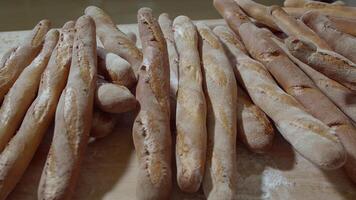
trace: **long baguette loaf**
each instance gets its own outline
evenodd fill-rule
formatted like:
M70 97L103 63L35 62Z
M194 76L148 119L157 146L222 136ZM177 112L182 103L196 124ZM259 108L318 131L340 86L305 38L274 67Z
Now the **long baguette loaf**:
M311 0L285 0L283 4L286 7L305 7L303 6L312 7L321 7L330 6L324 4L329 4L323 2ZM329 5L332 5L332 7L339 6L345 6L345 2L341 1L335 1Z
M85 9L85 14L91 16L95 22L96 28L96 32L105 49L118 55L129 62L136 75L137 73L142 61L142 55L141 51L137 48L135 44L130 38L117 28L115 24L112 20L109 15L99 8L94 6L90 6Z
M97 48L98 62L98 73L105 77L106 80L115 84L121 85L126 87L131 88L135 85L137 81L135 75L135 74L129 63L124 59L117 55L113 53L108 52L103 48L99 47Z
M71 21L65 24L61 30L60 39L54 50L47 66L42 76L40 85L38 95L28 110L20 127L16 134L12 139L0 156L0 178L1 182L0 187L0 199L5 199L21 178L31 161L46 131L53 119L59 97L65 85L67 78L69 69L74 31L74 22ZM47 34L55 34L51 37L55 36L56 31L51 31ZM45 40L44 48L48 48L46 41ZM56 37L54 37L52 43L56 42ZM49 36L45 37L47 41ZM19 78L22 78L22 73ZM28 69L26 68L24 72Z
M321 49L317 48L314 44L305 42L293 37L291 37L286 40L286 44L290 52L296 57L305 63L332 79L337 81L353 91L356 91L356 65L349 60L338 54L334 52Z
M257 106L251 101L250 97L246 94L244 90L238 86L237 89L238 96L237 97L237 123L238 127L237 129L238 137L247 147L247 148L256 153L264 153L268 151L271 147L273 142L274 134L274 129L271 123L264 112ZM237 62L236 57L241 51L246 53L245 47L241 45L242 43L235 34L226 27L222 26L217 26L213 30L223 44L226 50L227 54L231 54L230 59L235 66ZM238 77L237 70L234 70L236 77ZM239 77L237 80L241 81Z
M51 29L46 35L45 41L42 50L29 66L26 67L19 76L4 99L2 106L0 110L0 152L4 149L8 142L18 129L27 110L30 106L36 95L40 82L40 78L42 73L46 67L49 60L52 52L58 40L58 35L59 35L57 30Z
M230 18L229 24L239 24L239 26L235 25L233 31L240 35L246 47L251 55L265 65L277 81L284 89L288 93L293 96L313 115L324 123L336 128L340 117L341 111L316 87L311 79L300 69L293 63L278 45L273 42L273 34L267 30L258 28L252 23L248 21L239 7L237 5L233 8L229 6L229 9L234 9L234 13L238 13L235 18ZM324 169L334 169L342 166L345 160L344 154L339 153L342 150L336 148L341 143L337 140L333 140L335 149L329 151L323 155L324 152L310 152L309 146L303 150L297 148L302 148L301 146L294 146L299 151L307 158ZM224 7L220 7L221 13L224 16ZM332 137L331 130L327 130L327 133ZM320 153L320 157L316 157L315 153ZM268 116L270 114L262 108ZM318 99L318 104L313 103ZM296 124L303 126L301 122ZM314 130L310 130L313 132L319 133ZM218 1L227 1L225 0L215 0ZM259 43L254 42L258 39ZM289 141L294 145L294 142Z
M56 112L54 134L52 142L42 174L38 191L39 200L55 200L70 199L74 191L79 172L80 164L83 158L88 141L91 127L95 86L97 69L96 68L96 44L95 25L93 20L88 16L82 16L77 21L75 25L76 32L74 39L71 65L67 83L65 88L61 95Z
M163 33L164 37L166 41L168 54L169 58L170 76L170 94L172 98L176 99L178 87L178 64L179 60L178 53L176 47L173 30L172 26L173 22L172 21L167 13L163 13L158 17L158 22Z
M290 16L282 9L278 6L273 6L269 8L269 9L274 21L281 30L287 34L287 35L296 37L315 44L318 48L320 48L328 50L332 50L327 42L320 38L320 36L318 35L301 21Z
M179 82L177 98L176 125L177 130L176 147L177 179L178 185L182 191L189 192L196 192L200 187L204 174L206 155L207 134L206 125L206 115L207 111L203 87L203 79L198 48L198 35L195 27L192 21L187 16L177 16L173 23L174 33L174 37L179 55Z
M355 111L355 104L350 104L345 107L345 102L349 95L355 97L356 94L353 93L349 90L338 83L318 72L302 62L289 53L288 50L284 44L277 40L274 40L286 53L290 59L298 65L308 76L312 78L315 84L342 110L347 114L351 111ZM345 168L348 175L355 183L356 181L356 129L352 123L352 121L343 114L338 111L335 112L337 118L334 121L335 124L331 126L335 131L338 135L348 154L347 160L345 164ZM356 114L351 113L351 117Z
M112 114L103 112L98 109L94 109L92 123L90 134L90 136L96 138L96 139L105 137L106 136L113 132L116 124L116 117Z
M207 128L208 138L206 168L203 183L203 187L204 193L208 200L222 200L220 199L231 200L236 199L237 191L237 166L236 160L237 154L236 150L237 120L237 108L236 104L237 98L237 85L233 70L221 44L219 40L212 32L209 27L202 23L198 23L197 28L202 40L201 47L202 60L204 79L204 89L206 94L207 108Z
M21 73L24 68L31 63L31 62L36 56L41 49L46 34L49 29L50 25L50 20L42 20L37 24L31 32L24 40L22 44L15 48L11 49L5 54L0 63L0 103L13 84Z
M278 31L280 29L275 23L271 15L269 15L269 11L267 7L261 4L259 4L251 0L234 0L243 10L245 12L251 17L273 29Z
M143 49L144 56L142 65L139 71L139 78L136 90L136 97L140 104L140 110L134 122L133 131L133 139L137 157L139 161L139 166L137 188L137 199L157 200L160 199L164 200L170 197L172 185L171 164L171 157L172 153L171 144L170 119L169 90L169 65L165 39L157 21L152 15L152 10L148 8L141 8L138 12L138 26Z
M337 17L348 18L354 20L356 19L356 12L354 11L341 11L337 9L333 9L322 7L301 7L303 8L297 7L283 7L283 10L289 14L290 15L296 17L294 18L299 18L304 14L309 11L316 11L321 13L322 14L330 16Z
M316 12L309 12L302 16L301 20L312 29L316 33L327 42L332 49L336 52L344 56L349 59L356 64L356 38L348 34L339 31L332 21L325 16L320 14Z
M130 90L123 86L106 82L106 81L98 79L96 87L95 96L95 105L101 110L105 112L112 113L121 113L131 111L137 108L137 101L135 97L130 91Z
M356 29L353 27L356 27L356 19L352 19L339 17L327 16L327 18L331 20L336 28L342 32L349 34L355 37L356 37Z

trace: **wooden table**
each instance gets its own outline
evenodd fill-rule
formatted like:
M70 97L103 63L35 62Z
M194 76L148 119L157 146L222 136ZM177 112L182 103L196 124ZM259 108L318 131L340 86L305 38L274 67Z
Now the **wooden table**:
M256 200L260 199L287 200L295 199L306 200L352 200L356 199L356 186L345 175L342 169L333 171L322 171L296 153L286 141L278 133L271 152L265 155L259 155L249 152L242 144L238 143L238 195L237 200ZM102 139L90 142L87 149L74 199L79 200L130 200L135 199L135 192L137 165L131 134L132 118L129 113L118 117L121 119L114 133ZM29 200L36 199L37 187L51 139L51 131L49 131L24 176L8 199L13 200ZM16 32L0 32L0 57L4 54L6 50L19 44L28 31L18 31ZM185 199L190 200L205 199L202 190L195 194L185 194L179 191L175 185L171 199ZM137 33L137 25L121 25L120 28L125 32L131 31ZM220 20L205 21L210 25L224 23Z

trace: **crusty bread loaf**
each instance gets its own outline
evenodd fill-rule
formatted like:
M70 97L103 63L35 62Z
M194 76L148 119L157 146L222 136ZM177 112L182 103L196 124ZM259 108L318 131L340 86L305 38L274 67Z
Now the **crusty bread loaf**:
M14 83L7 95L5 97L2 106L0 110L0 152L3 150L11 138L15 133L19 127L26 112L29 107L36 96L40 82L40 78L42 73L46 67L51 55L54 48L58 40L58 35L59 35L57 30L51 29L46 35L45 41L43 47L43 48L36 58L32 61L30 65L25 68L21 73L18 78Z
M201 47L202 62L204 78L204 88L206 96L207 106L207 128L208 138L206 167L203 185L204 193L208 200L222 200L220 199L231 200L236 199L237 191L237 166L236 160L237 154L236 150L237 120L237 109L236 105L237 97L237 85L233 70L221 44L219 40L213 33L207 25L198 22L197 28L202 40Z
M316 117L325 123L324 130L327 124L331 125L338 121L339 117L337 113L333 113L339 111L337 107L316 87L311 79L289 59L287 55L283 51L272 39L274 36L270 31L256 27L253 23L247 21L242 11L237 6L228 8L236 13L236 16L229 19L228 24L233 24L235 25L230 27L241 36L246 48L253 57L263 63L286 92L293 96L310 112ZM327 152L317 152L321 154L315 156L316 152L311 152L310 146L304 149L293 141L289 141L300 153L316 164L325 169L334 169L340 167L344 162L345 156L343 153L338 140L331 140L327 143L334 143L334 149ZM220 7L221 14L225 15L224 7ZM325 130L330 136L334 136L329 129ZM304 126L302 121L299 120L298 126ZM315 134L321 134L313 129L314 130L309 130ZM265 111L267 115L271 115L267 111L260 106ZM308 120L316 120L313 118L309 118ZM313 103L318 100L318 104ZM269 116L277 123L273 117ZM258 39L258 43L254 42ZM286 135L285 137L290 137ZM323 141L318 142L323 143Z
M269 8L269 9L274 21L280 29L288 35L293 36L306 41L311 42L317 46L319 48L325 49L328 50L332 50L327 42L325 41L318 35L301 21L290 16L282 9L278 6L273 6Z
M334 52L321 49L317 48L313 43L309 43L298 39L293 37L291 37L286 40L286 44L291 54L310 66L332 79L337 81L353 91L356 91L356 66L353 62L342 56Z
M324 7L327 6L324 4L329 4L323 2L311 0L285 0L284 2L284 6L289 7L302 7L307 6L312 7L310 6L317 7L319 6ZM335 2L331 3L332 7L339 6L345 6L345 2L341 1L337 0L339 1L333 1Z
M42 174L38 191L38 198L42 200L59 200L70 199L74 191L79 172L80 164L83 158L88 141L91 127L95 86L96 82L97 65L95 25L93 20L88 16L82 16L77 21L75 25L76 32L74 39L72 57L68 80L65 88L61 96L56 110L54 134L52 142Z
M91 16L95 22L96 28L96 32L105 49L110 52L114 53L118 55L129 62L136 75L137 73L142 61L142 55L141 51L137 48L135 44L130 38L117 28L115 24L112 20L109 15L99 8L94 6L90 6L85 9L85 14Z
M356 38L348 34L339 31L332 21L325 16L320 14L316 12L309 12L302 16L301 20L323 39L325 40L334 51L344 56L349 59L356 64Z
M246 94L244 90L238 86L237 89L237 129L238 137L247 147L247 148L256 153L264 153L268 151L271 147L273 142L274 134L274 130L273 126L264 112L257 106L251 101L250 97ZM217 35L224 46L227 54L230 55L230 62L236 66L237 62L236 58L240 51L246 53L245 48L242 43L236 35L230 30L226 27L222 26L216 26L213 31ZM238 76L236 67L234 71L238 80L243 84L241 80Z
M121 113L131 111L137 108L137 101L134 95L124 86L119 85L106 82L107 81L103 80L98 79L96 87L95 96L95 105L101 110L105 112L112 113Z
M171 144L170 119L169 90L169 65L165 39L156 19L152 15L152 10L148 8L141 8L138 12L138 25L140 37L142 43L144 59L139 71L139 78L136 90L136 95L137 99L140 104L140 110L134 122L133 131L133 138L137 156L139 163L137 189L137 199L142 200L161 200L169 199L171 192L172 185L171 168L171 157L172 153Z
M31 62L36 56L41 49L46 34L49 29L50 25L50 20L42 20L37 24L31 32L24 40L22 44L15 48L10 49L3 57L0 63L0 103L13 84L21 73L24 68L31 63Z
M173 23L174 33L174 37L179 55L179 81L177 99L176 122L177 135L176 142L176 151L177 179L178 185L182 191L189 192L196 192L200 187L204 174L206 155L207 134L206 125L206 105L202 82L203 80L198 47L198 35L195 27L192 21L187 16L177 16Z
M114 114L106 113L98 109L94 109L92 123L90 134L90 136L96 138L96 139L105 137L106 136L113 132L116 124L116 116L112 115Z
M113 53L108 52L103 48L99 47L97 48L98 62L98 73L103 76L105 77L105 79L112 83L131 88L135 85L137 81L135 75L135 74L129 63L124 59L117 55Z
M342 32L352 35L352 36L356 37L356 29L353 27L356 27L356 19L345 18L341 17L327 16L327 18L331 20L336 28Z
M37 96L28 110L19 129L16 134L12 139L0 156L0 175L1 173L0 199L5 199L21 178L31 161L42 139L53 119L59 97L66 83L69 69L74 31L74 22L72 21L65 24L61 30L60 39L54 50L47 66L42 76L41 81L40 88ZM47 40L49 36L47 36L45 41L44 48L48 48ZM54 37L52 42L55 44L57 38ZM56 35L55 31L51 31L46 34L51 34L51 32ZM23 78L22 73L19 78L19 79ZM22 72L26 72L27 68Z
M343 11L336 9L324 7L283 7L283 10L289 14L290 15L296 18L299 18L304 14L309 11L316 11L329 16L337 17L348 18L354 20L356 19L356 13L352 8L350 11L350 7L346 7L348 8L344 11Z

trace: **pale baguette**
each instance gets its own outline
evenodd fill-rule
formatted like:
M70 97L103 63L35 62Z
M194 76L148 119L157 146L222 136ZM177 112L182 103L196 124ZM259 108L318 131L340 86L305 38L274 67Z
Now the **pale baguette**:
M301 20L307 25L324 40L325 40L332 49L336 52L344 56L349 59L356 64L356 38L348 34L342 32L338 30L336 25L329 19L327 17L316 12L309 12L302 16Z
M250 97L246 94L244 90L238 86L237 89L238 96L237 97L237 129L238 137L247 147L247 148L256 153L264 153L268 151L271 147L273 143L274 134L274 130L273 126L264 112L257 106L251 101ZM239 38L230 30L226 27L222 26L217 26L213 30L223 44L227 53L232 55L230 59L234 65L237 63L236 59L236 55L242 52L246 53L245 48ZM237 70L234 70L236 77L238 77ZM238 79L242 85L240 78L237 78Z
M170 89L169 82L169 65L168 56L165 39L157 21L152 15L152 10L148 8L141 8L138 12L138 25L140 38L142 43L144 59L139 71L139 78L136 90L136 95L137 99L140 104L140 110L134 122L133 131L133 139L138 161L138 172L137 191L136 195L138 200L147 199L147 200L170 199L172 185L171 158L172 153L171 144L169 94Z
M231 27L235 33L239 34L250 54L256 59L263 63L282 87L287 92L293 96L306 108L315 116L325 123L323 127L327 127L326 124L332 125L337 129L337 121L339 117L339 113L333 113L336 112L340 112L336 106L316 87L310 78L293 63L278 45L273 42L273 35L269 30L259 28L249 21L241 10L237 5L230 4L230 5L227 9L226 4L220 4L219 11L224 17L225 9L233 10L233 12L237 14L229 19L228 24L235 24ZM311 147L307 147L304 149L293 141L289 141L301 154L314 163L325 169L334 169L342 166L345 161L345 154L342 153L342 146L338 140L331 140L334 144L334 148L325 153L324 150L317 152L311 151ZM333 131L324 128L325 133L313 130L309 130L314 133L319 134L328 134L333 139ZM294 126L303 126L303 120L299 123ZM269 116L270 114L266 110L261 107ZM318 100L319 104L314 104L315 100ZM217 1L228 1L226 0L214 0ZM258 39L259 43L254 42ZM272 116L270 116L275 122L276 123ZM318 142L325 144L321 141ZM285 137L289 137L287 134ZM316 155L318 153L321 155Z
M212 32L209 27L199 22L196 26L202 40L201 47L202 62L204 78L204 88L206 96L207 106L207 128L208 138L206 168L203 183L204 194L208 200L231 200L236 199L237 191L237 166L236 160L237 154L236 150L237 120L237 108L236 104L237 98L237 86L233 70L221 44L217 37Z
M347 98L351 97L356 95L346 88L340 84L327 77L313 69L309 66L299 60L289 53L288 50L284 44L277 40L274 40L286 53L290 59L298 65L314 82L320 89L327 96L342 110L346 113L351 111L355 111L355 104L349 104L345 109L345 103ZM347 160L345 164L345 168L348 175L352 181L356 182L356 130L351 120L342 113L337 110L333 110L333 121L329 121L335 124L329 124L335 131L338 135L348 154ZM352 115L356 114L352 113Z
M313 43L309 43L298 39L293 37L291 37L285 42L290 52L296 57L305 63L332 79L342 84L351 90L356 91L356 66L353 62L338 54L334 52L321 49L317 48Z
M52 142L42 174L38 191L38 198L42 200L55 200L70 199L73 194L80 169L80 164L85 152L89 137L92 120L93 106L97 70L96 67L96 44L95 25L93 20L88 16L82 16L76 21L75 28L76 31L74 39L71 63L68 80L65 88L61 95L56 111L54 133Z
M274 21L280 29L288 35L293 36L306 41L311 42L317 46L319 48L325 49L328 50L332 50L332 49L326 41L325 41L318 35L301 21L290 16L282 9L278 6L273 6L269 8L269 9Z
M42 20L37 24L31 32L24 40L22 44L15 48L13 48L5 54L0 63L0 102L1 102L24 68L29 65L36 56L41 49L46 34L50 27L50 20Z
M179 16L174 19L173 25L174 31L174 38L179 55L179 81L177 99L176 124L177 133L176 144L176 153L177 179L178 185L183 192L196 192L200 187L204 174L206 155L207 134L206 125L206 119L207 111L205 98L203 90L203 79L201 66L198 47L198 35L195 27L192 21L187 16Z
M110 52L114 53L118 55L129 62L135 74L137 74L142 61L142 52L138 49L133 41L126 35L122 31L118 29L116 25L112 20L109 15L99 8L94 6L90 6L85 9L85 14L91 16L95 22L96 28L96 32L105 49Z
M327 16L333 23L334 21L334 26L339 30L343 32L351 35L355 37L356 37L356 29L353 27L356 27L356 19L352 19L340 17Z
M95 96L95 105L101 110L105 112L112 113L121 113L131 111L137 108L137 101L134 95L124 86L119 85L106 82L106 81L98 79L96 87Z
M0 156L0 179L2 180L0 186L0 199L5 199L7 196L19 181L30 163L45 133L52 122L60 95L66 83L68 74L71 55L74 32L74 22L72 21L65 24L61 30L60 39L53 52L48 63L48 65L43 73L41 80L40 88L37 96L28 110L19 129ZM44 48L48 48L46 41L48 36L46 38ZM47 34L56 33L51 31ZM21 73L19 79L23 78ZM56 40L55 36L52 40Z
M57 30L51 29L46 35L45 41L43 47L43 48L36 58L32 61L30 65L25 68L21 73L5 97L2 105L0 111L0 152L3 150L11 138L15 133L19 127L26 112L29 107L36 96L40 82L40 78L42 73L45 69L49 60L53 50L58 40L58 35L59 35Z
M327 6L324 4L329 4L323 2L311 0L285 0L283 4L286 7L294 7L315 6L313 7L322 6L320 7ZM330 4L334 6L332 7L339 6L345 6L345 2L341 1L336 1Z
M90 136L95 138L97 139L102 138L112 133L114 130L116 123L116 118L113 114L107 113L104 112L98 109L94 109L92 123L90 134Z
M317 8L319 7L283 7L282 9L290 15L296 18L299 18L304 14L309 11L316 11L321 13L322 14L335 17L341 17L350 19L355 20L356 18L356 12L354 11L342 11L323 7Z
M115 84L121 85L126 87L131 88L135 85L137 81L135 75L135 74L129 63L124 59L117 55L113 53L108 52L103 48L99 47L97 48L98 62L98 73L104 76L106 80Z

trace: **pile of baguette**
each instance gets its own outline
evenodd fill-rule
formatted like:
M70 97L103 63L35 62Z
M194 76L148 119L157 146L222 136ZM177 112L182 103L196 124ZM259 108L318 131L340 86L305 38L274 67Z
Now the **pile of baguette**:
M272 145L275 132L279 132L299 154L322 169L331 170L343 167L350 180L356 181L356 8L347 6L341 1L330 4L307 0L286 0L283 7L262 5L250 0L214 0L214 6L228 24L210 27L203 23L194 23L186 16L178 16L173 20L164 12L156 20L150 8L141 8L137 13L140 47L136 46L136 35L132 33L123 33L102 9L92 6L87 7L83 15L76 20L67 22L59 29L51 29L49 20L41 20L22 43L5 54L0 63L0 165L0 200L6 199L23 175L50 126L54 123L53 137L38 188L38 200L58 200L71 199L80 171L80 165L90 138L102 138L114 131L120 113L135 113L132 130L134 144L139 164L136 198L149 200L170 199L173 177L176 176L177 184L182 192L195 193L202 187L207 200L232 200L237 198L237 139L251 151L260 154L268 152Z

